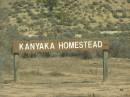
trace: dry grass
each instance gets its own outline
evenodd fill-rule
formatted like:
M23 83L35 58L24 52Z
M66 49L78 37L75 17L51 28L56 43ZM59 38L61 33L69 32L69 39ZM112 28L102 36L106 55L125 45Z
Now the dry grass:
M72 58L68 57L60 58L32 58L22 59L17 57L17 61L18 71L17 73L18 77L17 83L11 83L7 81L7 79L11 81L12 75L5 76L6 80L6 82L8 82L4 84L0 84L0 88L2 88L0 91L0 97L130 97L130 80L129 76L130 72L129 67L130 69L130 60L128 59L120 59L110 58L109 61L109 79L104 84L102 81L102 60L100 59L83 60L79 58Z

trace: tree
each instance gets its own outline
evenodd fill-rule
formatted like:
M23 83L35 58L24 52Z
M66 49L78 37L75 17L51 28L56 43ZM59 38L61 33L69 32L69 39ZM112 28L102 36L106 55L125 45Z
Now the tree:
M52 9L57 6L57 2L59 1L56 0L47 0L47 4L50 12L54 10Z

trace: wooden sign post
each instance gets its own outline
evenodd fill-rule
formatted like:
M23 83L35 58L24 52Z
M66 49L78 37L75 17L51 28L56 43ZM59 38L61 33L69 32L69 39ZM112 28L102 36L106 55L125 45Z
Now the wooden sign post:
M14 78L14 82L16 82L17 78L16 65L16 55L14 53L13 58L13 68Z
M108 77L108 61L107 63L108 59L108 50L103 50L103 81L106 81Z
M17 79L17 75L16 62L15 55L17 55L25 53L38 53L54 51L84 51L100 49L103 50L103 81L105 81L108 77L108 69L107 64L108 54L108 50L109 46L108 45L108 41L101 39L103 40L99 39L94 39L90 40L53 40L43 41L39 40L21 41L14 41L13 44L12 50L14 57L14 61L13 65L14 69L14 79L15 83Z

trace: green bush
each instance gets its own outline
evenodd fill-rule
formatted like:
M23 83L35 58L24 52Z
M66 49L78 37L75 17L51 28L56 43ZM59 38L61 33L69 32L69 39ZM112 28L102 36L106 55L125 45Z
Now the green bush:
M130 47L130 43L129 45L130 41L130 37L127 36L129 36L129 32L127 35L127 33L125 34L115 36L117 37L113 36L111 39L110 44L110 55L113 57L127 58L130 58L130 49L129 51Z
M93 54L87 51L83 51L85 52L81 52L80 57L82 59L90 59L94 56L91 55Z
M128 3L130 3L130 0L127 0Z

